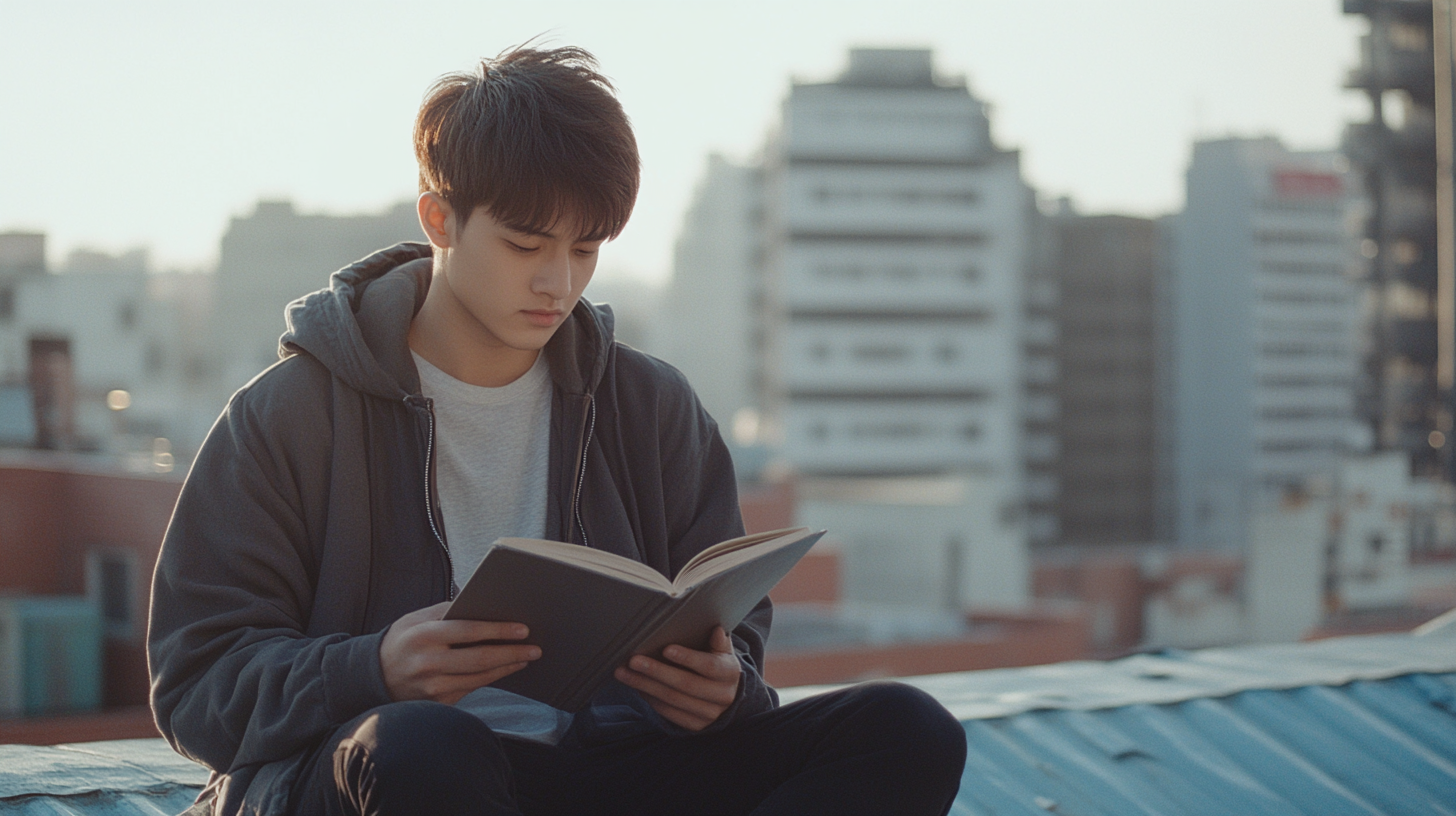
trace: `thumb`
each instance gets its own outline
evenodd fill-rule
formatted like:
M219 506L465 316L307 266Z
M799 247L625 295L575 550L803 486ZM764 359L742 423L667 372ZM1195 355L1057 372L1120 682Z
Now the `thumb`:
M728 654L733 653L733 648L731 640L723 628L720 626L715 628L710 639L710 648L713 653Z

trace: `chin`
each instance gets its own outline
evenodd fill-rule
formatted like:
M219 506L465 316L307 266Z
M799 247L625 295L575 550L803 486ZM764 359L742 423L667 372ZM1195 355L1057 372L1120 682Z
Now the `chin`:
M513 337L505 341L505 345L518 351L540 351L554 335L554 330L533 336L529 335Z

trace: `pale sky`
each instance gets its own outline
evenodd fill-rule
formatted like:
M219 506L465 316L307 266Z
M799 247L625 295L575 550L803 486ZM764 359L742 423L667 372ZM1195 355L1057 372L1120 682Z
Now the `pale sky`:
M1083 211L1157 214L1181 207L1182 177L1194 135L1277 135L1297 149L1334 149L1345 121L1365 116L1358 95L1340 90L1345 73L1355 64L1361 21L1340 14L1340 0L891 0L887 2L776 0L367 2L215 2L0 0L0 230L35 229L49 232L53 264L78 245L113 251L146 245L157 267L208 268L231 216L248 214L259 197L290 198L304 211L362 212L415 196L410 130L421 96L432 80L543 32L547 43L581 45L596 54L635 124L644 163L644 182L633 222L603 256L603 274L660 280L670 272L673 237L710 151L750 159L775 119L792 77L829 80L843 68L850 45L931 46L941 73L967 75L973 93L992 104L993 132L1002 147L1021 149L1026 179L1046 197L1072 195Z

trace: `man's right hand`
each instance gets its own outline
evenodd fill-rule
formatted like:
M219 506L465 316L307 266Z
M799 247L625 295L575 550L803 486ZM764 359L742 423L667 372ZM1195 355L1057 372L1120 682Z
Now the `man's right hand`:
M405 615L390 626L380 645L380 661L386 687L395 702L422 698L452 705L473 690L490 684L524 667L542 654L537 646L522 644L492 644L452 648L453 644L522 640L528 635L527 626L518 623L441 620L450 602L443 602Z

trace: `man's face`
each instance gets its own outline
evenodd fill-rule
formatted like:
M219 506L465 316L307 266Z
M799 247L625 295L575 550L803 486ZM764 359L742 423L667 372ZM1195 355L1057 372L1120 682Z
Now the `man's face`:
M485 346L520 351L540 350L570 314L594 272L601 241L581 241L575 225L560 222L539 233L520 232L502 225L482 206L473 213L461 229L453 215L449 221L450 246L437 257L440 264L433 286L444 284L458 309L452 309L466 332Z

